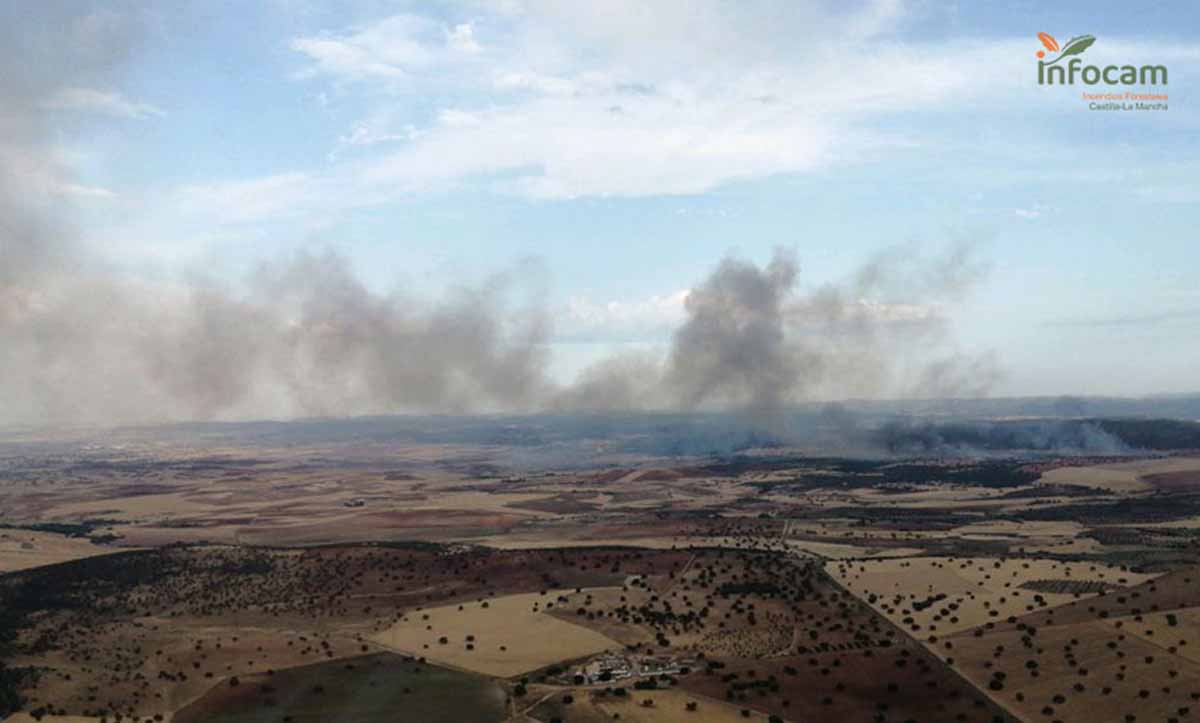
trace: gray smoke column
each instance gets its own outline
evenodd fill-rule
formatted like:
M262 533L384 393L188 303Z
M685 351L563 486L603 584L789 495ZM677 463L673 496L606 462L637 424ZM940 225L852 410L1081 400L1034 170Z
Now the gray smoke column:
M675 333L666 372L666 388L682 408L695 408L707 403L765 412L778 408L800 384L806 367L805 350L792 343L787 334L786 309L798 275L797 263L790 255L780 253L764 268L733 259L723 260L709 278L692 290L686 300L687 320Z
M795 254L781 249L764 268L735 258L722 261L709 278L694 288L687 300L687 319L676 334L662 375L666 406L685 409L712 407L741 409L754 413L773 413L785 406L810 399L866 396L985 395L997 377L995 360L989 355L971 356L955 350L946 311L983 277L987 268L974 258L970 244L955 244L939 256L923 257L912 247L893 248L876 255L844 281L804 286Z
M955 244L937 256L925 257L911 246L892 248L878 254L842 281L804 286L795 253L780 249L766 266L728 257L686 296L686 319L674 334L669 350L662 360L645 354L608 359L585 371L573 386L560 391L552 406L561 409L594 409L733 410L743 413L748 424L786 437L783 409L811 399L882 396L919 398L986 395L999 376L997 360L990 354L970 355L956 349L947 313L986 273L987 267L975 258L972 244Z

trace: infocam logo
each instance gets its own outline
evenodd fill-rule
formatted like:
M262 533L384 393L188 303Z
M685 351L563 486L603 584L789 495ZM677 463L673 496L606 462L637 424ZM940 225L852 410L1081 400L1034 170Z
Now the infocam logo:
M1037 50L1038 64L1038 85L1074 85L1078 79L1089 86L1103 83L1109 85L1168 85L1168 69L1162 65L1110 65L1104 66L1084 65L1080 56L1096 42L1096 38L1090 34L1073 37L1061 46L1051 34L1040 32L1036 35L1046 50ZM1045 61L1046 51L1059 54L1053 60Z

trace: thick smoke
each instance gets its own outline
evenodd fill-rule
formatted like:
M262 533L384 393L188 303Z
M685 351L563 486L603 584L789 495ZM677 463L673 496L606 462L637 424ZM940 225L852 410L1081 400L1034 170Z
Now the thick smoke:
M1078 420L1046 419L990 422L982 421L939 423L917 420L892 420L869 433L873 441L890 453L907 455L978 456L1009 454L1015 451L1064 454L1099 455L1129 454L1136 451L1118 437L1105 430L1096 421Z
M884 251L843 282L802 288L798 264L793 254L780 250L764 268L735 258L722 261L710 276L692 290L686 300L687 318L675 333L665 361L644 356L610 359L586 371L558 400L559 408L630 409L741 409L759 425L774 426L787 406L815 398L886 396L917 397L985 395L998 377L996 362L990 355L972 356L954 351L944 307L958 300L985 271L965 245L956 245L943 255L930 259L921 258L912 248Z
M36 421L54 413L53 394L96 338L86 329L106 301L104 292L89 293L86 279L69 276L92 262L73 239L55 211L64 194L77 190L59 157L45 105L55 90L76 85L100 85L118 67L137 32L105 11L80 16L64 3L46 3L33 19L23 17L30 8L10 3L0 8L0 419ZM75 297L76 310L65 315L52 309L62 297Z
M7 411L17 410L33 421L186 419L364 414L414 410L452 412L526 408L545 394L546 322L541 308L510 308L503 284L460 290L435 303L371 293L354 277L341 257L301 255L275 266L264 266L242 290L199 282L161 292L108 277L81 279L65 272L39 287L40 302L19 309L0 326L4 342L2 387Z
M82 4L66 3L36 12L37 19L6 17L25 12L15 4L0 10L0 294L0 422L96 422L354 414L395 411L457 411L526 408L545 395L547 324L542 303L513 304L508 282L500 276L476 288L457 289L435 303L366 290L339 256L301 254L261 268L245 283L232 287L197 277L184 282L137 282L107 269L63 218L66 196L90 191L74 181L55 146L55 137L72 135L72 115L52 112L55 95L70 88L112 88L140 33L138 11L87 10Z
M763 269L735 260L723 261L711 276L691 292L686 301L687 320L675 334L666 372L666 387L682 408L695 408L707 402L725 403L754 410L775 410L801 382L805 371L814 361L788 338L785 314L798 274L797 264L790 256L779 254Z
M908 249L880 255L843 283L804 287L796 259L783 251L764 267L727 258L687 296L686 317L665 355L619 356L588 369L571 385L556 384L547 373L552 318L541 291L514 301L515 280L501 275L477 287L457 289L436 301L372 292L354 277L345 259L333 254L300 254L261 267L242 283L231 285L196 276L185 282L134 280L108 269L63 217L64 195L88 192L59 160L53 138L70 134L69 119L47 113L53 94L72 87L112 88L137 34L124 13L79 15L74 4L44 15L45 28L4 16L21 10L15 5L0 11L0 312L0 421L10 423L117 422L420 412L527 411L545 409L735 409L762 423L793 402L832 395L984 394L995 374L989 361L958 356L949 342L943 305L953 303L980 275L964 246L939 259L920 261Z

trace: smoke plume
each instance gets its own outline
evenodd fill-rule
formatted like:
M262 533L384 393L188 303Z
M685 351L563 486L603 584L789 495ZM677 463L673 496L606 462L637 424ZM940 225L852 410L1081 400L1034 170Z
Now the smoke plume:
M891 420L870 432L871 440L892 454L973 457L1011 454L1015 452L1090 455L1109 455L1128 454L1138 451L1119 437L1105 430L1100 422L1093 420L1040 419L1004 421L968 421L941 423L909 419Z
M958 355L948 332L945 312L981 275L966 246L924 261L905 249L881 254L840 284L803 285L796 256L781 251L765 266L727 258L686 297L686 317L664 355L617 356L584 371L573 384L559 384L547 373L553 330L544 292L519 299L514 281L505 274L434 300L369 290L337 254L299 254L263 265L240 283L218 282L199 274L184 282L135 280L111 270L79 237L61 211L63 195L94 192L76 182L53 143L66 121L48 111L56 94L71 88L111 87L139 31L120 15L100 11L81 16L65 3L58 19L39 29L3 16L20 10L14 5L0 12L0 233L0 423L89 423L421 412L531 411L546 409L734 409L763 419L800 400L841 395L984 394L995 375L992 362Z
M740 410L761 424L771 423L787 406L813 399L864 396L936 397L985 395L999 375L992 355L974 356L955 351L946 312L987 270L972 256L969 245L960 244L933 258L923 258L911 247L883 251L844 281L804 287L795 254L781 249L764 268L732 257L721 261L711 275L693 288L686 299L686 319L676 331L666 358L660 361L644 355L607 360L589 370L557 399L559 408L617 409Z

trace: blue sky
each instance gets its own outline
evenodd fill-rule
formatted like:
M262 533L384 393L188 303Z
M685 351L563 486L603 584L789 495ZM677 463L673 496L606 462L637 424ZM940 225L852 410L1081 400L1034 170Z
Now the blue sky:
M681 319L684 296L726 254L764 263L778 246L795 250L805 288L846 277L878 251L898 245L924 253L967 240L991 270L961 301L937 310L953 324L952 351L995 354L1002 373L992 394L1140 394L1193 391L1200 352L1197 229L1200 225L1200 98L1193 88L1200 71L1200 10L1193 2L1123 3L786 2L505 0L452 3L330 3L278 0L259 3L214 2L109 11L136 27L119 74L49 91L55 157L73 179L56 198L88 245L122 273L152 279L200 273L236 280L257 263L301 250L335 248L374 289L402 288L429 295L506 270L546 287L554 317L553 366L563 378L616 349L661 349ZM1098 39L1082 58L1097 64L1163 64L1169 67L1169 111L1091 112L1075 88L1036 86L1037 31L1064 39L1089 32ZM53 28L30 3L17 21Z

